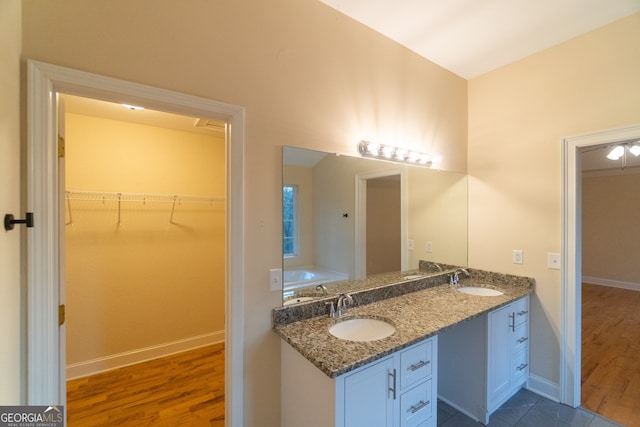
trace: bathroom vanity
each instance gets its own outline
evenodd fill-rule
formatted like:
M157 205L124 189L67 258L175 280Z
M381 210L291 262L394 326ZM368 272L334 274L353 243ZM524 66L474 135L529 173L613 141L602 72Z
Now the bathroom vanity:
M474 418L486 423L490 414L523 385L528 376L528 296L533 290L533 279L470 269L471 277L454 286L448 284L449 272L399 283L391 283L375 289L352 294L354 304L340 318L331 318L325 314L324 300L274 309L274 331L282 337L281 364L282 426L339 426L343 427L376 426L437 426L437 398L439 394L450 403ZM329 332L333 325L352 319L378 319L395 327L395 332L385 338L368 341L356 341L338 338ZM492 291L468 294L457 290L471 285L475 289ZM409 291L398 294L399 287ZM509 323L513 313L513 326Z
M438 391L439 398L473 419L488 425L490 415L519 390L527 382L529 370L529 295L518 300L451 328L439 335L441 360L438 368L440 376Z
M324 427L329 426L344 427L371 426L436 426L437 400L437 336L386 356L381 359L334 378L327 377L289 345L283 342L281 346L282 374L282 426Z

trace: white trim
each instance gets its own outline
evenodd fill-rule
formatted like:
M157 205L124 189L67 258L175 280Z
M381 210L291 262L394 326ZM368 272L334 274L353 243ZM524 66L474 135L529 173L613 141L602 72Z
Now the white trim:
M66 379L67 381L112 370L163 357L195 349L206 346L224 342L224 330L187 338L119 353L84 361L66 365Z
M225 381L225 422L226 426L243 425L243 321L244 227L243 223L244 111L241 107L161 89L29 60L27 66L27 210L34 212L35 227L27 232L27 330L26 383L27 405L45 405L58 404L63 398L59 386L64 380L65 370L60 369L57 318L58 294L58 191L55 125L56 111L55 100L58 92L116 102L123 100L157 110L222 120L229 124L227 139L227 243Z
M616 288L638 291L640 291L640 283L629 282L609 279L593 277L589 276L583 276L582 283L586 283L591 284Z
M530 374L528 379L526 388L531 391L539 395L556 402L560 402L560 384L552 382L542 377L537 376L533 374Z
M580 405L581 339L581 281L581 202L580 191L581 175L580 148L599 145L640 137L640 125L629 126L565 138L562 139L563 159L562 176L563 180L562 252L562 277L560 343L560 401L575 408Z
M355 279L363 279L366 275L366 205L367 201L366 194L366 180L388 176L400 175L401 197L401 271L406 271L408 268L408 250L407 246L408 236L408 191L407 166L399 166L388 169L358 174L355 177L355 249L354 253L355 265Z

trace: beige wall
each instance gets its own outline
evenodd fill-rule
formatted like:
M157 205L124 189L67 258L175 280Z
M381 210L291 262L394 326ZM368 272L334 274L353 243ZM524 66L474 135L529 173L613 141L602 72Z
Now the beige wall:
M20 2L12 0L0 0L0 95L0 166L0 203L2 219L6 213L12 213L18 218L24 218L20 206L20 81L21 23ZM0 334L2 341L0 355L0 405L16 405L20 403L22 394L20 377L21 369L21 293L20 270L20 236L23 226L18 226L12 231L6 233L3 227L0 231Z
M408 203L409 218L408 231L409 239L414 240L414 250L408 252L408 268L418 268L420 260L464 266L467 266L467 242L468 182L466 174L452 173L445 173L424 168L409 168ZM432 242L432 252L427 254L426 249L427 242Z
M561 252L561 138L574 135L640 122L640 52L634 40L640 40L640 13L469 81L469 143L468 152L470 183L469 218L469 266L535 277L537 284L531 307L531 373L557 384L559 380L559 343L561 279L560 271L547 269L547 252ZM524 249L524 265L511 264L511 249Z
M279 426L279 360L279 339L271 330L271 309L281 303L281 293L269 291L268 269L281 265L281 145L289 145L332 152L356 154L356 143L365 138L406 143L409 147L443 156L442 168L466 172L467 114L467 82L315 0L276 0L267 2L236 0L229 2L194 0L161 3L155 0L94 2L79 0L61 0L54 2L23 0L23 57L245 106L245 166L244 341L244 413L246 426Z
M157 347L208 334L214 339L222 339L225 325L225 204L180 204L175 209L171 223L172 204L159 202L123 202L118 210L118 201L97 200L70 200L67 206L66 246L67 326L67 364L76 364L151 347ZM66 189L72 191L88 191L225 197L225 141L222 135L205 135L69 113L66 118Z
M640 226L638 222L640 215L640 173L618 174L599 176L582 176L582 224L583 236L582 269L583 279L592 283L589 279L597 279L595 283L600 283L610 281L640 289L640 268L638 268L638 258L640 254Z

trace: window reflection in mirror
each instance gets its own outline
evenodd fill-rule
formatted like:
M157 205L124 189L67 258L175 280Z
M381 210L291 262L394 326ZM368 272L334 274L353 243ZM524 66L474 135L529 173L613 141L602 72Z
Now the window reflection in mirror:
M283 147L283 301L287 304L334 295L337 288L342 292L350 290L346 286L370 273L376 267L376 272L386 271L390 268L397 270L397 259L401 260L401 270L410 272L417 269L419 260L462 266L467 265L467 178L464 174L434 170L417 166L408 166L390 162L327 153L291 147ZM391 176L383 184L393 187L392 181L401 180L399 196L379 195L377 205L384 207L388 212L374 219L367 204L367 193L373 189L377 177ZM399 238L383 237L382 227L391 224L391 230L397 230L397 220L400 228ZM366 229L380 228L379 233L367 237ZM377 262L368 259L374 252L381 257ZM394 267L377 268L389 260ZM368 245L375 238L381 238L372 246ZM290 191L293 198L287 201ZM372 200L377 198L371 193Z

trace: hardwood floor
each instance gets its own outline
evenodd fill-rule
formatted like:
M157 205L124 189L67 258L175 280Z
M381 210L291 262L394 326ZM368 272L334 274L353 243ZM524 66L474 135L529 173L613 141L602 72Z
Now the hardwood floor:
M584 408L602 415L627 427L640 427L640 292L588 284L582 285L582 373L581 403Z
M150 361L67 382L67 410L69 427L100 426L224 426L224 343L221 343Z

